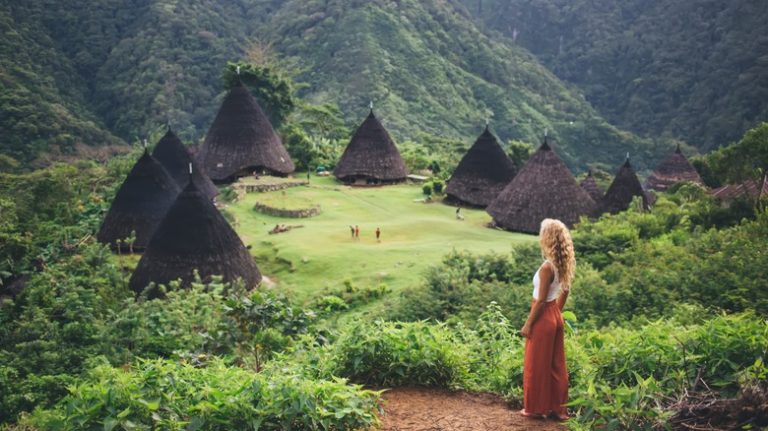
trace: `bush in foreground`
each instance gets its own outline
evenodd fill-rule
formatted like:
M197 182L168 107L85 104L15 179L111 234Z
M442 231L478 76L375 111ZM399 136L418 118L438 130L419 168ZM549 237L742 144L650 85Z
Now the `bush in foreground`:
M51 411L37 411L27 420L30 425L43 429L71 430L156 429L179 430L212 430L359 429L377 425L378 393L348 384L342 379L326 380L309 380L293 375L271 375L257 374L240 368L227 366L221 361L215 359L201 367L165 360L142 361L129 369L101 365L93 369L82 383L70 389L70 393Z

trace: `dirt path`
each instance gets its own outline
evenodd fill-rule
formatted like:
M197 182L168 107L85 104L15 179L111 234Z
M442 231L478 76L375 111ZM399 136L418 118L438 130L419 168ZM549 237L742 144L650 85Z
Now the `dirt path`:
M385 413L382 419L384 431L461 431L504 430L562 431L567 428L552 420L540 420L524 418L508 406L506 402L498 396L490 394L474 394L463 392L451 392L443 390L416 388L398 388L383 393Z

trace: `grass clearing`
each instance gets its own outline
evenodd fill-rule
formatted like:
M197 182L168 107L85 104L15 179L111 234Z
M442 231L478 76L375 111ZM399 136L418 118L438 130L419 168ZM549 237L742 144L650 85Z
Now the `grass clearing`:
M247 194L239 201L229 206L228 211L238 219L235 228L246 245L253 245L251 250L263 274L275 283L275 288L302 302L344 288L346 283L356 288L370 288L384 284L395 293L406 287L417 285L427 267L439 263L442 257L453 249L477 252L508 252L514 244L536 240L534 236L485 228L491 217L483 210L462 209L464 221L455 219L455 208L439 202L424 203L420 185L401 185L371 188L356 188L340 185L333 178L313 177L309 186L301 186L273 192ZM301 219L273 217L255 212L252 207L256 201L278 202L282 201L320 204L322 213L316 217ZM267 232L277 224L304 226L285 233L271 235ZM360 226L360 238L355 240L350 233L350 225ZM378 226L381 230L381 242L375 240L375 231Z

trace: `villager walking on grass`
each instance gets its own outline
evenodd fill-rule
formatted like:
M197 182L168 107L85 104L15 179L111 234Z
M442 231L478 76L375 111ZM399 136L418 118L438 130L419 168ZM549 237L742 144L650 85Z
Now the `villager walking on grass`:
M379 227L377 227L375 233L377 242L380 242L380 237L381 231Z
M355 225L355 230L354 235L356 239L360 239L359 238L360 229L358 225Z
M355 236L355 228L351 225L350 226L350 230L351 236L354 240Z
M542 253L545 260L535 274L533 280L534 287L532 304L528 318L520 332L526 338L523 383L524 408L520 413L525 416L536 417L552 416L560 420L567 420L568 377L564 347L564 323L561 312L566 302L574 275L575 263L574 249L569 230L561 221L552 219L546 219L541 222L540 235L540 244Z
M459 207L457 207L455 214L457 220L464 220L464 218L460 211L462 209Z

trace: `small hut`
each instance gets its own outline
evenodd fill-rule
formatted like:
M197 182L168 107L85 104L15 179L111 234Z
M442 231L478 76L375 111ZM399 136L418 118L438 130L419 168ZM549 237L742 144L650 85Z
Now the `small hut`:
M587 176L580 184L580 185L590 196L597 204L602 201L604 194L603 190L599 186L594 178L592 170L590 169Z
M152 152L152 156L164 166L166 170L174 179L177 183L180 189L185 188L190 178L205 195L212 199L218 194L218 190L209 178L204 174L191 154L178 137L173 132L169 127L166 133L157 144ZM190 176L189 167L192 162L192 173Z
M709 194L723 203L729 205L734 201L741 199L753 200L757 201L764 199L768 196L768 174L760 181L756 181L752 178L741 183L725 185L721 187L711 190Z
M459 163L448 183L446 190L447 200L455 203L484 208L493 200L514 177L516 172L514 165L499 144L497 140L487 127L478 138Z
M577 222L580 216L593 214L596 204L585 190L581 188L567 167L552 149L545 138L544 142L525 164L513 179L491 203L486 210L492 217L496 225L508 230L532 233L538 233L541 221L545 218L556 218L570 227Z
M180 190L176 182L169 174L164 167L145 150L143 154L138 160L118 190L110 208L97 235L98 242L108 244L119 251L141 251L145 248L157 227L176 198ZM131 245L122 245L118 242L129 238L135 232L135 238Z
M395 144L387 131L375 116L372 109L370 113L354 134L335 168L334 173L337 179L347 184L362 185L391 184L405 181L407 174L405 165Z
M262 277L252 257L238 236L208 198L199 190L194 182L189 182L168 211L149 243L129 282L130 288L138 293L145 289L152 282L165 285L174 280L180 280L182 287L188 287L193 282L195 269L204 282L210 282L213 275L221 275L225 281L243 280L247 287L254 287L260 283Z
M265 114L248 89L238 80L235 86L229 91L222 104L217 115L206 136L204 143L197 153L198 160L209 177L216 182L229 182L238 177L249 175L255 172L284 176L293 172L295 167L289 155Z
M619 170L604 196L601 203L601 211L613 214L626 210L629 206L635 196L640 196L643 201L643 208L647 210L650 206L650 201L630 163L629 157Z
M704 185L701 177L682 152L678 144L675 152L666 158L648 178L646 184L648 189L660 191L665 191L671 186L677 183L686 181Z

